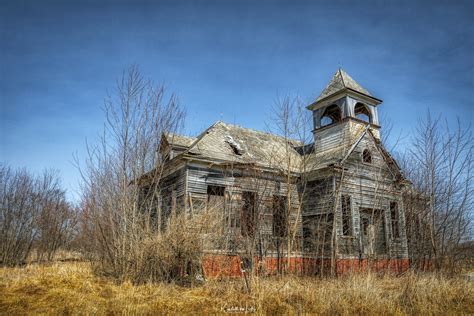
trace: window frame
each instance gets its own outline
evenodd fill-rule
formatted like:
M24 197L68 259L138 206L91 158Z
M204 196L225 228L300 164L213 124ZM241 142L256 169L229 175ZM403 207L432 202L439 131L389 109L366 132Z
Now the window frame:
M287 206L288 200L286 196L278 195L274 195L272 201L272 233L273 237L277 237L282 238L288 237L288 220L289 216ZM281 225L276 226L277 222Z
M242 236L249 237L254 237L257 230L257 201L258 199L257 192L251 191L242 191L241 196L242 201L241 214L240 224L241 232ZM246 200L246 196L250 197L249 201ZM247 206L251 206L247 209L246 208Z
M342 236L347 237L352 237L353 235L352 211L352 200L350 195L341 194L341 218Z
M391 235L392 239L397 239L401 238L400 232L399 207L398 202L396 201L391 201L389 207L390 211L391 229Z

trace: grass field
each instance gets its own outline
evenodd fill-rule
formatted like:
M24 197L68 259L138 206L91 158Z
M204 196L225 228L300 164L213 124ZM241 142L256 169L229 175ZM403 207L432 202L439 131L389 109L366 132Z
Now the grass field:
M88 263L57 263L51 266L39 266L33 265L23 268L0 268L0 312L7 315L42 314L153 314L201 313L252 312L259 314L286 314L303 313L326 314L382 314L393 315L416 314L474 314L474 283L461 279L450 279L433 275L417 275L409 274L399 277L367 275L355 275L337 279L323 279L290 277L276 278L257 278L252 281L252 292L247 294L242 280L208 281L201 286L183 287L171 284L160 284L135 286L129 283L116 284L110 280L94 276Z

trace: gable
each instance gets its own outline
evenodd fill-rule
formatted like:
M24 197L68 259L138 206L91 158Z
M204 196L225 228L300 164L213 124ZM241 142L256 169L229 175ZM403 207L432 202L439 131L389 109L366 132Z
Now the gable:
M375 137L369 129L359 141L357 144L348 155L344 165L350 167L354 172L358 173L362 176L372 177L376 179L381 177L395 181L405 180L397 163L396 162L384 147L382 143ZM365 149L369 152L371 157L371 163L364 162L364 153Z

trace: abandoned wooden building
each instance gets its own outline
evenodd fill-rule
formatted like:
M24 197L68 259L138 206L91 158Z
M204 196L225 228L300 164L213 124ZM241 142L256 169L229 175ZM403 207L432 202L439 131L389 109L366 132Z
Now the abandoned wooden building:
M218 121L194 138L173 134L163 135L159 152L165 163L161 180L158 207L158 217L163 224L173 211L182 210L192 216L212 207L216 209L216 216L222 217L223 234L206 245L205 269L208 274L240 274L242 259L245 266L253 264L265 272L272 273L281 269L302 272L318 273L330 267L339 273L351 270L363 270L369 266L378 269L405 270L408 266L408 253L404 219L402 192L409 186L395 161L381 143L379 118L377 108L382 101L372 95L340 68L317 99L306 108L313 113L313 143L305 144L290 139Z

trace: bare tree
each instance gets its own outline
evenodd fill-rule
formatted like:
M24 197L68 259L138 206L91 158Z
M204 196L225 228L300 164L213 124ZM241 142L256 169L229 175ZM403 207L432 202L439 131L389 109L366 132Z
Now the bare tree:
M470 126L465 127L458 121L453 129L447 121L442 122L440 117L434 120L429 112L426 117L420 120L414 137L412 147L405 156L404 164L405 172L413 183L414 189L406 193L405 202L409 207L407 213L408 236L411 260L421 263L425 258L434 263L437 268L446 268L453 269L459 257L457 251L459 244L472 236L472 221L474 201L473 180L473 150L474 146Z
M33 247L40 260L52 260L57 250L66 244L71 235L74 224L74 216L69 205L66 201L65 192L60 186L58 174L52 171L45 171L41 177L36 177L24 169L14 170L7 166L1 165L0 170L0 258L1 265L13 266L26 263Z
M80 168L84 182L83 186L82 219L86 221L81 224L84 230L91 234L90 239L92 254L98 260L100 271L121 279L132 278L140 274L140 270L145 270L138 263L138 259L143 257L145 250L144 245L161 232L152 224L167 218L157 218L163 208L156 204L160 201L163 170L167 157L160 157L157 153L162 135L175 132L181 127L184 115L175 95L168 95L163 87L145 79L136 66L131 66L118 82L115 93L106 99L104 109L106 120L104 131L100 141L97 145L88 145L88 155L85 166Z
M279 226L284 226L276 229L287 233L284 236L286 240L286 270L290 271L291 256L294 251L301 251L303 246L300 242L302 235L302 208L307 189L307 178L310 167L310 146L312 138L311 127L311 118L309 114L306 110L301 99L297 96L293 98L288 96L276 100L273 110L272 121L269 128L276 134L281 135L285 140L285 153L281 159L272 163L283 176L283 182L286 188L286 206L281 210L274 210L274 211L284 212L284 222L273 223ZM281 262L281 238L277 237L277 241L278 261ZM296 159L291 153L297 151L300 156Z
M71 241L73 237L77 219L76 215L76 211L66 199L65 192L61 187L58 173L54 171L45 171L42 176L40 182L40 200L39 204L40 208L35 226L37 236L34 245L37 261L52 261L56 252L62 247L67 246Z

